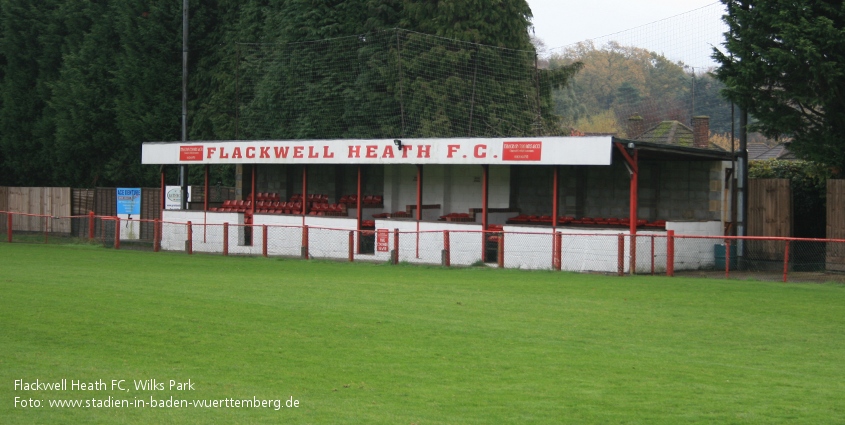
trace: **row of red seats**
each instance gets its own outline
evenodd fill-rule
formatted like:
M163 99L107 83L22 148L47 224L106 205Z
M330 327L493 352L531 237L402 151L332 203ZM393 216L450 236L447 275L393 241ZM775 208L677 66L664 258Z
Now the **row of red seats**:
M331 213L341 215L345 215L347 211L346 206L343 204L316 203L315 203L311 206L311 212L315 212L317 213L321 212L326 213ZM318 213L314 215L319 215Z
M301 203L297 202L259 201L256 204L255 212L258 213L296 214L301 212ZM231 203L224 203L223 207L215 208L209 208L209 211L216 212L234 212L245 213L252 210L252 205L251 201L234 201Z

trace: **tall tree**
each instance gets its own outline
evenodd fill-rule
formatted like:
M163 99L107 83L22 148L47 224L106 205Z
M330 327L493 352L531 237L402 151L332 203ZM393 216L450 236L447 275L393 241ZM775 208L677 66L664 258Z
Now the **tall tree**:
M0 148L3 160L0 182L7 185L34 184L39 185L51 182L50 175L53 121L48 103L50 86L58 77L65 33L64 28L55 22L57 3L53 1L45 1L37 4L24 0L5 0L0 3L0 18L3 22L3 43L0 47L5 58L1 95L3 99L0 111Z
M714 57L721 65L714 74L727 86L723 92L728 98L744 108L757 119L756 129L771 137L787 137L793 139L790 149L800 157L835 167L841 176L845 171L845 69L845 7L841 1L821 0L722 0L729 10L724 19L730 30L726 34L725 51L715 50Z

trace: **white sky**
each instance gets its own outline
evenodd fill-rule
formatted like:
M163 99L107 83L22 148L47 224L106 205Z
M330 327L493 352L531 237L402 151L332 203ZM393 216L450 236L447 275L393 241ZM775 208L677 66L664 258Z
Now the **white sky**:
M686 40L675 40L689 33L690 43L711 45L721 43L722 24L717 16L711 14L706 16L690 15L708 22L690 22L690 18L671 20L667 19L719 2L715 0L583 0L578 1L564 0L526 0L534 15L533 22L535 35L543 41L547 50L565 46L589 39L594 39L636 28L660 21L665 23L641 29L644 33L636 35L642 39L641 45L637 46L657 51L669 42L679 44ZM681 28L676 31L672 28L662 29L671 23L692 27L692 31L687 28ZM663 37L663 40L655 41L656 37ZM688 57L678 58L689 61ZM661 34L645 33L650 31Z

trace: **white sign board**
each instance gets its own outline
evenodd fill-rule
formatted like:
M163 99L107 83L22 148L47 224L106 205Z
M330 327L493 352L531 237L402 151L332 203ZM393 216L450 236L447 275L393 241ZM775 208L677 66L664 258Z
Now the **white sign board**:
M165 193L165 210L177 210L181 209L181 186L166 186ZM191 199L191 186L188 186L188 201L192 200Z
M214 141L179 143L144 143L142 149L142 164L398 164L409 164L566 165L610 165L612 153L612 137L540 137L499 139L484 138L444 139L311 140L293 141Z

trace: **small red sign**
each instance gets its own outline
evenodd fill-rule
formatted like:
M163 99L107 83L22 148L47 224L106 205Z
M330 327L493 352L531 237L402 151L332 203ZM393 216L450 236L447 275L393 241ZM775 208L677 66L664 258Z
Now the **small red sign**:
M534 142L503 142L503 160L508 161L540 161L542 154L542 141L536 141Z
M202 145L193 145L189 146L180 146L180 161L203 161L203 154L204 150Z
M377 229L377 252L389 252L389 233L388 229Z

